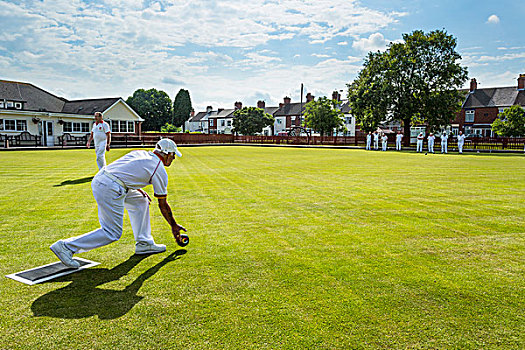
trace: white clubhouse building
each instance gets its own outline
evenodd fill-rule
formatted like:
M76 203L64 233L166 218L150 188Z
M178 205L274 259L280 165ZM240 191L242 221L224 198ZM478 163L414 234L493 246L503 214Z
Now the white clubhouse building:
M15 137L23 133L28 133L33 136L39 137L39 146L57 146L59 136L66 134L73 136L83 136L90 133L93 124L95 112L101 112L105 121L110 124L112 133L140 135L142 119L121 97L96 99L70 100L56 96L44 90L29 83L0 80L0 137Z

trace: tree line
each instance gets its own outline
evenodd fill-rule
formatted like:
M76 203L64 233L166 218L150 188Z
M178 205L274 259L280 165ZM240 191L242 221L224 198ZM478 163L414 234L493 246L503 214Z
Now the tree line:
M184 89L180 89L173 102L167 93L161 90L152 88L148 90L139 89L134 92L132 96L128 97L126 103L136 111L144 120L142 127L142 131L163 131L167 132L184 130L184 124L190 117L192 109L193 110L189 91Z
M410 126L425 125L429 132L441 131L453 121L461 108L465 95L459 90L468 78L467 68L461 65L461 55L456 51L457 39L443 30L436 30L426 33L419 29L409 34L402 34L402 42L390 43L385 51L369 52L356 79L347 85L349 106L358 126L365 132L376 130L381 122L399 121L403 127L405 135L410 135ZM184 122L189 119L192 108L188 90L181 89L172 104L168 95L163 91L139 89L126 102L144 118L143 130L157 130L172 125L176 127L184 126ZM303 125L323 135L329 135L343 130L342 114L339 108L339 101L330 100L324 96L305 104L305 121ZM251 135L262 132L264 127L273 126L274 118L262 109L251 107L246 107L235 112L233 122L234 132L246 135ZM502 112L492 126L495 133L502 136L525 136L525 111L519 106L514 106ZM409 143L411 138L405 137L404 142Z

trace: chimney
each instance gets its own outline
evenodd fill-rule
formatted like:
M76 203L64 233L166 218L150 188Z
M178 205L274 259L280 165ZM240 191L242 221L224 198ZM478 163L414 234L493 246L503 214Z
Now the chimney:
M474 92L477 88L477 82L475 78L472 78L470 84L470 92Z
M206 113L210 113L212 110L212 106L207 106L206 111Z
M217 112L218 114L224 110L224 108L219 108Z
M291 98L286 96L283 100L285 105L290 104L291 102Z
M283 103L279 103L279 108L281 108L285 105Z
M235 102L234 107L235 105L235 110L242 109L242 102L236 101L238 102Z
M518 79L518 90L525 90L525 74L520 74Z
M259 108L264 109L265 107L265 101L259 100L257 103L257 108Z
M316 96L314 96L309 92L306 96L306 101L307 103L313 101L315 97Z
M332 100L340 101L340 95L338 91L333 91L332 96Z
M194 117L195 113L195 112L192 108L190 115L192 117Z

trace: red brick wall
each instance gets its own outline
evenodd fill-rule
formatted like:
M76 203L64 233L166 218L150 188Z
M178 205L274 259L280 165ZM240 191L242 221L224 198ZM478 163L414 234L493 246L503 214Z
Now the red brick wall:
M492 124L497 117L499 110L497 107L486 107L482 108L475 108L474 123L467 123L467 125L480 124ZM459 124L460 130L464 131L465 119L465 109L462 109L457 115L457 116L453 122L455 124Z

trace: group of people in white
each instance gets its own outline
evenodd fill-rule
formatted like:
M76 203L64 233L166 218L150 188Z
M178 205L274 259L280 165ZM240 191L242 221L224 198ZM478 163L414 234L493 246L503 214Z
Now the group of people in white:
M382 151L387 151L388 147L388 138L384 132L380 133L377 131L369 132L366 136L366 150L372 150L372 140L373 142L373 150L379 150L379 141L381 138L382 144ZM448 141L449 135L445 132L443 132L440 137L441 141L441 153L448 153ZM423 152L423 145L425 137L425 133L421 132L417 135L416 152L421 153ZM465 136L461 130L456 137L457 137L457 144L459 153L462 154L465 140ZM428 150L429 153L434 153L434 144L436 136L431 132L427 138ZM398 131L396 135L396 150L401 152L402 146L402 140L404 136L401 131Z

